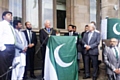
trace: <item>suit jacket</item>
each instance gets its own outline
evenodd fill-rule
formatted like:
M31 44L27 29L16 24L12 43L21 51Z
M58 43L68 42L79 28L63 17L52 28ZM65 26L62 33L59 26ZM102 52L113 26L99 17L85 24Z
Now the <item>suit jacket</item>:
M118 47L119 52L119 56L117 60L116 57L112 49L110 48L112 47L105 47L104 54L103 53L104 57L104 61L107 67L107 73L113 75L114 74L113 70L116 69L120 68L120 47Z
M37 43L37 40L36 33L32 31L31 30L32 34L31 43L34 43L34 47L33 47L34 49ZM28 45L30 43L29 40L28 33L27 35L27 30L22 31L24 32Z
M27 47L27 43L24 33L20 31L21 33L22 38L24 42L24 45L17 31L15 31L16 35L16 39L15 48L16 46L15 51L15 57L20 56L20 53L25 49L23 48Z
M52 28L50 29L50 33L47 32L46 28L44 28L39 31L39 37L41 45L42 43L42 48L43 46L46 47L49 37L49 35L56 35L56 31Z
M89 32L85 33L84 34L82 41L83 46L84 45L88 45L91 47L90 50L86 51L84 47L84 54L88 54L89 52L89 55L98 55L99 54L98 50L98 46L100 42L100 33L94 31L92 36L89 42L89 45L88 43L88 36Z
M83 37L86 32L87 31L85 31L81 33L81 37L83 38Z

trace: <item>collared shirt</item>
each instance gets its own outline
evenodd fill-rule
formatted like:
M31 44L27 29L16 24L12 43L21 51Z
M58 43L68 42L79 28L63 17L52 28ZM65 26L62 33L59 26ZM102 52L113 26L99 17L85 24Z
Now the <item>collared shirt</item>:
M50 33L50 28L46 28L47 32Z
M73 32L69 32L69 36L73 36Z
M12 26L13 25L9 25L11 24L5 20L4 20L0 22L0 51L4 50L6 48L4 44L14 44L15 43L15 39L14 34L13 35L14 30ZM11 30L11 28L12 28L12 29ZM12 32L12 30L13 30L13 31Z
M21 31L16 29L15 30L18 34L22 43L25 44L23 38L21 34Z
M29 30L27 30L28 37L29 41L30 44L31 42L32 34L31 29L29 34Z
M114 48L116 48L116 49L118 53L118 57L119 55L119 51L117 47L112 47L113 52L116 57L116 53Z
M88 45L89 43L94 32L94 31L90 32L88 34Z

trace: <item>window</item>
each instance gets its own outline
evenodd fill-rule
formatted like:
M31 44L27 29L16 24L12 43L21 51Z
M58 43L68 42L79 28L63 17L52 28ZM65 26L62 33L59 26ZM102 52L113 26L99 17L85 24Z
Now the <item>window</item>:
M96 2L98 1L94 0L90 0L90 21L95 21L96 23Z
M20 20L22 21L22 0L9 0L9 11L11 11L13 15L13 20L17 20L15 19Z
M38 22L39 18L38 20L38 0L26 0L26 21L29 21L32 25L33 28L39 28L39 27L38 24L39 26Z
M50 20L51 24L51 27L53 27L53 0L42 0L42 28L44 28L44 24L45 20Z

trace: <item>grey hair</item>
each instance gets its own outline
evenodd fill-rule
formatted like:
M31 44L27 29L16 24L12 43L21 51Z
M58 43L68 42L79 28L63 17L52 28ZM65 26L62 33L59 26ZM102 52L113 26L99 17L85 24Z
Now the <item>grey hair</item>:
M96 26L92 23L88 24L93 27L95 30L96 28Z

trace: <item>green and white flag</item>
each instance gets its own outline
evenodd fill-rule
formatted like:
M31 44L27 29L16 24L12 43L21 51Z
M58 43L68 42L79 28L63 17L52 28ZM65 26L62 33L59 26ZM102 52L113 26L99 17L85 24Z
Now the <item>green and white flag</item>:
M46 47L46 53L45 62L44 75L44 79L47 80L78 80L78 74L77 59L77 52L76 47L77 37L73 36L51 36L48 41L48 43Z
M120 39L120 19L115 18L111 18L109 19L103 19L102 22L101 27L101 31L102 39L108 39L115 38Z
M120 19L108 19L107 24L107 39L114 38L120 39Z

